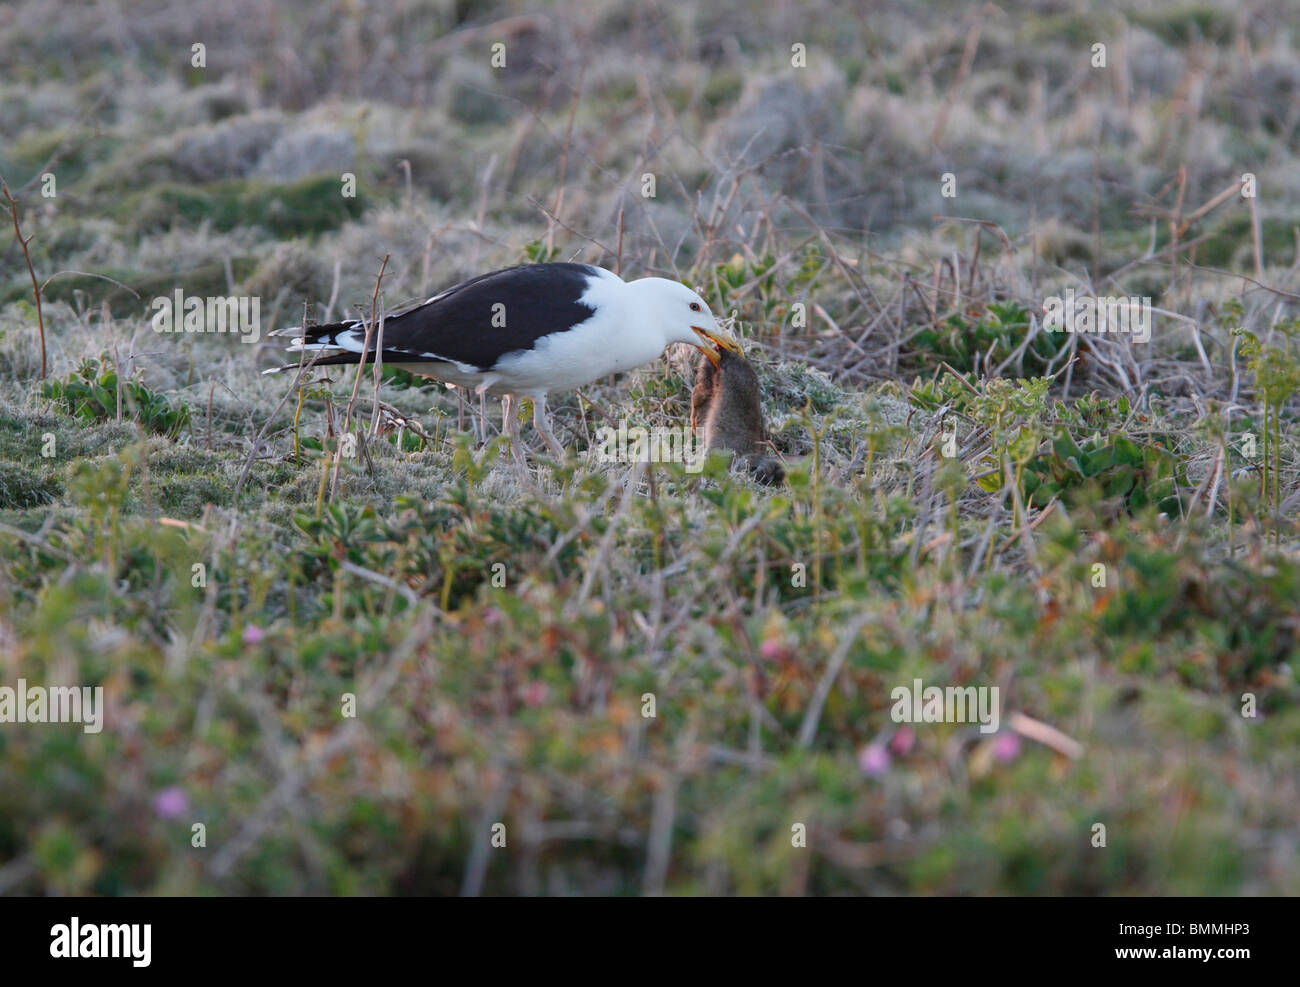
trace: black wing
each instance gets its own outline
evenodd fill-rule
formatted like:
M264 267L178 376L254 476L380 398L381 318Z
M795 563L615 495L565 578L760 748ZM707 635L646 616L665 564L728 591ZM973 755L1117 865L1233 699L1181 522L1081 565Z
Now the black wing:
M397 363L424 360L453 361L483 370L493 367L504 354L531 348L538 338L573 326L593 316L595 309L578 301L589 288L592 278L602 274L599 268L577 263L551 263L517 266L488 273L456 285L424 303L385 317L383 335L384 361ZM346 337L356 345L365 338L365 324L350 322L309 327L302 331L306 344L338 345L339 337ZM358 362L360 353L348 351L319 360L317 364ZM373 358L373 342L368 358Z

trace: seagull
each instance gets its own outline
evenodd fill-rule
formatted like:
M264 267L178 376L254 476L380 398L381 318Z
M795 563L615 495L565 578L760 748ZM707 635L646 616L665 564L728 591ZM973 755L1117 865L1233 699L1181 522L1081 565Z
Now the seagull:
M552 431L545 403L548 393L575 389L601 377L654 361L673 343L691 344L717 365L726 350L741 355L739 343L722 331L702 297L683 283L654 276L627 281L612 272L593 265L565 262L514 266L472 278L382 320L382 363L452 385L503 396L503 415L516 457L521 458L516 401L532 399L534 428L557 459L565 453ZM314 365L345 365L376 361L376 341L366 350L367 321L353 321L280 329L271 335L291 335L288 352L321 352ZM273 373L298 367L287 365L264 371Z

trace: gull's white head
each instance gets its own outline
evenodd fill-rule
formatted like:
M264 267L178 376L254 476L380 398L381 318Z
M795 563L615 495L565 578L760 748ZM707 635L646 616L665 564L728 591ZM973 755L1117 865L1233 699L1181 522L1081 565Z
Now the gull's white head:
M629 282L628 286L635 294L643 324L662 334L664 346L674 343L684 343L697 347L716 364L720 361L719 352L724 349L743 355L738 342L720 329L714 316L699 294L684 284L663 278L651 277Z

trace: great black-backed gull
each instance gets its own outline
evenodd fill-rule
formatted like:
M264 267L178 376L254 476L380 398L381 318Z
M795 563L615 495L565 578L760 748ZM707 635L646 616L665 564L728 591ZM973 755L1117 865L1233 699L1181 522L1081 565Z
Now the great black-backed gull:
M742 352L736 341L722 332L708 306L697 293L679 282L653 276L628 282L606 269L579 263L546 263L505 268L462 282L417 305L385 317L382 326L382 363L483 393L502 394L504 419L516 454L520 448L514 402L524 396L533 400L535 428L553 454L563 459L563 450L550 429L545 399L550 392L569 390L654 360L672 343L690 343L716 363L723 351ZM334 351L315 360L315 365L359 364L365 344L366 321L351 321L278 330L274 335L293 335L288 351ZM365 362L376 361L373 339Z

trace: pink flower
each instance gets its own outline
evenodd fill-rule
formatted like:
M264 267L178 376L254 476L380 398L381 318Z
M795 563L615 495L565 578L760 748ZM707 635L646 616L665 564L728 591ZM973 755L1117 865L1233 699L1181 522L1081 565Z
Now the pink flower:
M544 682L534 681L529 683L524 692L524 701L527 706L535 708L541 706L547 697L548 691L547 687Z
M263 631L259 626L252 624L246 625L242 633L242 642L246 645L252 646L261 642L265 636Z
M889 771L891 760L890 755L885 745L874 743L868 745L861 749L858 759L860 768L864 774L870 777L880 777Z
M911 726L904 725L895 731L889 742L889 749L896 755L901 757L910 752L915 742L915 732Z
M183 789L174 786L161 789L154 798L153 806L156 816L165 819L176 819L188 810L188 799Z
M1006 764L1012 762L1019 756L1021 748L1021 741L1019 735L1013 731L1005 731L999 733L994 740L993 747L993 753L996 760L1000 763Z
M785 649L781 641L777 638L769 638L762 641L759 648L759 653L762 658L769 661L775 661L779 659L783 656Z

